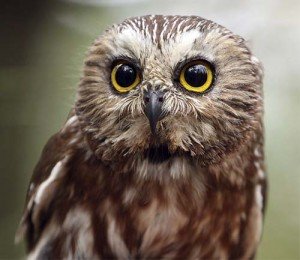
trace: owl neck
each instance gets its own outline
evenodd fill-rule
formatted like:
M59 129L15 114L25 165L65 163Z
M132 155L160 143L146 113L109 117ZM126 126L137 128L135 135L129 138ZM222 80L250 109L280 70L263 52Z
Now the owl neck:
M150 182L164 184L168 184L172 182L183 183L195 182L203 184L201 185L220 186L229 186L239 188L246 186L251 176L248 176L248 170L253 154L254 149L251 144L254 142L250 142L244 145L236 152L230 154L217 163L211 164L204 166L202 162L197 158L183 154L176 154L174 155L164 154L158 158L155 153L147 156L143 153L128 158L119 163L108 164L112 171L118 174L125 174L129 173L135 177L139 182Z
M129 156L119 161L104 161L97 159L96 160L110 169L110 172L113 172L115 176L128 174L137 179L139 183L148 182L163 184L176 183L189 183L191 182L202 183L202 185L217 186L228 186L240 188L246 186L249 181L254 177L249 174L253 165L254 157L254 152L257 148L257 144L261 149L263 140L258 140L258 136L262 136L261 130L257 130L252 136L235 151L226 155L219 161L209 164L205 164L199 158L191 156L187 153L174 153L170 154L165 145ZM82 140L89 156L94 153L90 146L91 145L83 135Z

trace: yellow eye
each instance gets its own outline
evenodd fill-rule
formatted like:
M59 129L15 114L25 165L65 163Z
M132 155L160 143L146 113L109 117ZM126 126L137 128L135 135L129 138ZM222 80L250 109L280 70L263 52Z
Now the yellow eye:
M180 74L179 80L182 86L189 91L200 93L202 93L209 89L211 87L213 80L213 73L210 64L204 61L193 61L184 66Z
M112 69L111 76L111 82L113 86L118 92L123 93L130 91L132 89L137 86L140 82L140 77L135 67L132 65L128 63L119 63Z

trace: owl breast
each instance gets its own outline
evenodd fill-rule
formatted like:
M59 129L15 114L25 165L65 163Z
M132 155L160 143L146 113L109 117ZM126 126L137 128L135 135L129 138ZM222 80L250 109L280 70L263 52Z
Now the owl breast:
M100 165L96 157L82 146L82 136L77 136L77 143L71 138L67 141L68 150L73 147L73 154L56 163L48 177L33 192L33 199L35 203L30 209L31 213L28 217L35 221L39 219L48 219L46 228L42 232L38 232L41 226L35 225L35 231L38 236L31 238L31 258L42 258L47 255L56 258L68 257L75 258L81 257L90 258L106 257L131 258L157 258L164 257L193 259L198 258L220 258L224 259L241 258L247 259L251 256L259 240L262 220L261 203L257 198L257 191L254 186L243 190L238 186L229 188L226 184L218 184L217 179L213 177L213 172L191 166L189 162L184 160L174 160L173 163L145 162L148 173L154 175L177 176L177 178L168 177L162 180L160 184L151 180L141 182L141 174L136 172L124 172L120 175L112 175L105 165ZM185 169L193 172L187 180L183 182L178 171ZM248 244L247 250L242 248ZM68 131L64 129L63 136Z

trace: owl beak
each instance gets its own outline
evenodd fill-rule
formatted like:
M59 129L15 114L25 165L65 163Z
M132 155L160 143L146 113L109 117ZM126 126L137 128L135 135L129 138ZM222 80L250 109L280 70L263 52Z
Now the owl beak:
M152 134L156 134L156 128L157 122L163 118L162 107L162 106L164 99L164 92L160 91L150 90L145 92L144 93L144 102L145 106L144 110L147 117L149 121Z

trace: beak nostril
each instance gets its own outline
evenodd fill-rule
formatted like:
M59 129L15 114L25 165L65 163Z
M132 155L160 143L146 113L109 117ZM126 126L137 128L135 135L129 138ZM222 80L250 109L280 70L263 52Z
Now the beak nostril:
M147 101L147 104L150 100L150 98L149 97L145 97L144 99L146 103Z
M159 97L158 100L159 102L163 102L163 97Z

